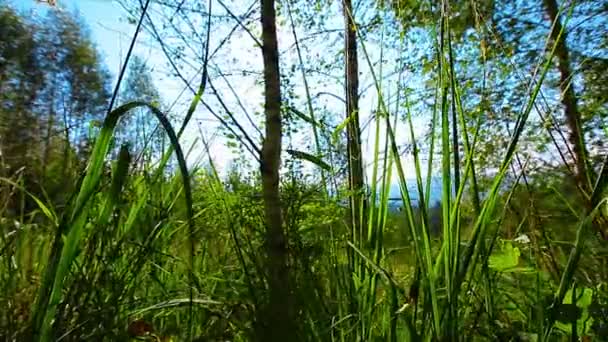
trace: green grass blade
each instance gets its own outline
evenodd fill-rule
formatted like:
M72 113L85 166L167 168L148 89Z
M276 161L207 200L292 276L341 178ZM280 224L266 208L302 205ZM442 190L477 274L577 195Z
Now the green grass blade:
M96 142L88 164L83 182L76 197L71 215L60 224L51 253L51 257L39 291L36 305L34 309L34 340L43 342L50 341L53 337L52 323L54 319L56 308L60 301L64 281L75 258L79 245L84 233L84 228L87 217L85 210L85 206L96 190L100 181L106 156L110 148L113 132L118 122L119 118L134 108L147 107L155 114L169 136L177 157L184 184L187 213L190 229L193 230L192 197L189 176L185 160L176 135L165 115L157 108L147 103L141 102L132 102L121 106L112 111L106 118Z

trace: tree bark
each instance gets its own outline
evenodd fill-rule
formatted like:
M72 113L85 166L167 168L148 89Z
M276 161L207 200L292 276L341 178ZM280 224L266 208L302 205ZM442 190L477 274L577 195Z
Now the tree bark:
M49 101L49 109L46 126L45 146L44 148L42 162L42 170L41 174L42 180L42 184L44 185L47 178L47 164L51 161L49 160L50 156L51 142L53 131L53 127L55 123L55 113L54 104L56 93L56 86L54 78L51 87L51 95Z
M581 123L581 114L578 107L577 97L571 84L573 76L571 72L569 50L567 43L567 32L564 30L559 40L558 37L559 33L562 29L559 14L559 9L556 0L544 0L545 8L550 20L554 25L551 37L556 44L555 54L558 61L558 68L560 75L560 89L562 93L562 103L567 125L570 131L568 138L569 142L572 147L575 170L575 181L578 187L584 192L591 194L596 178L593 168L589 166L584 134ZM606 228L608 224L608 219L601 213L593 220L595 228L604 240L608 240L608 231ZM593 198L586 202L587 210L590 212L597 204Z
M350 203L350 210L352 227L356 233L361 234L365 226L365 210L366 206L364 192L364 174L361 147L361 136L359 120L359 98L358 91L359 85L356 29L354 20L352 4L352 0L343 0L343 12L345 24L345 58L346 66L345 70L346 90L346 115L348 119L347 130L347 145L349 172L349 189L351 192Z
M264 67L265 99L265 138L263 142L261 156L261 170L266 226L266 244L269 290L269 298L266 310L262 310L260 320L262 324L261 337L263 341L289 341L293 326L291 314L293 304L290 297L289 276L287 257L287 241L282 221L281 203L279 195L279 174L282 133L280 77L274 0L261 0L262 48Z
M573 76L571 72L569 50L567 43L567 34L565 30L558 39L559 33L562 29L562 25L560 21L558 6L556 0L544 0L545 9L552 23L555 23L550 36L556 45L555 55L557 56L558 68L560 75L560 88L562 95L561 101L564 108L564 113L569 132L568 139L573 151L575 178L576 183L582 190L586 191L590 190L590 184L586 174L590 171L587 166L587 154L584 135L582 131L581 122L581 115L578 106L576 95L571 84Z

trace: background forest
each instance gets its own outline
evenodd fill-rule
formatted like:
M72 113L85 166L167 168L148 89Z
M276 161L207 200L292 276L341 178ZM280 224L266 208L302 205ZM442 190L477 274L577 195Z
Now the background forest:
M608 341L608 73L608 2L604 0L306 0L117 0L121 18L130 25L129 44L111 54L122 62L113 73L83 17L62 1L0 0L0 341ZM154 52L141 55L140 45Z

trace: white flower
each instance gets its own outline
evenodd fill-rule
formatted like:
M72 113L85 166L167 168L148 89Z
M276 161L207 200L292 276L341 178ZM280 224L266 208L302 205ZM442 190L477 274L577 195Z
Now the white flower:
M515 242L523 244L527 244L530 243L530 238L525 234L523 234L514 239Z

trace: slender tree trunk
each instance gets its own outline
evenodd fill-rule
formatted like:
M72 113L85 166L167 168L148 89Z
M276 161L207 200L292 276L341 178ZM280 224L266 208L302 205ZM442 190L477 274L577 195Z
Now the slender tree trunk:
M571 85L573 76L571 72L569 50L567 43L567 35L565 29L559 40L557 39L562 27L559 16L559 9L556 0L544 0L545 8L550 20L555 23L551 36L556 45L555 53L558 61L558 68L560 75L560 88L562 95L562 103L566 119L566 123L570 131L568 138L569 142L572 147L575 170L575 181L582 191L591 192L596 177L593 169L589 166L584 134L581 123L581 114L578 107L577 98L573 88ZM608 240L608 229L607 231L608 219L604 214L600 213L594 220L595 228L604 240ZM597 205L592 198L587 204L589 212Z
M64 104L63 116L64 132L64 137L65 141L64 143L63 160L62 179L66 180L68 176L68 172L70 171L72 166L70 152L71 152L70 131L68 116L66 108Z
M578 186L585 191L589 190L589 183L587 177L587 172L589 172L587 165L587 154L584 135L581 126L581 115L578 106L576 95L572 86L572 74L570 66L570 62L569 49L567 43L567 34L565 30L558 41L559 32L563 29L560 21L558 6L556 0L544 0L545 9L551 21L555 23L551 36L552 40L556 43L556 49L555 53L558 63L558 68L560 75L560 88L562 95L562 103L569 132L568 140L573 150L573 155L575 170L575 180Z
M349 189L352 193L350 204L351 222L355 233L361 234L365 226L365 210L366 206L364 192L364 175L362 157L359 118L358 92L359 86L357 50L357 40L356 31L351 0L343 0L343 12L345 24L345 56L346 66L345 71L346 89L346 115L349 119L347 127L347 143L349 174ZM360 234L359 238L364 238Z
M55 119L55 110L54 105L56 89L55 81L53 80L51 91L51 97L49 101L49 109L47 121L45 141L45 145L43 153L42 164L42 173L41 173L43 186L46 180L47 176L47 164L50 162L49 157L50 159L51 140L53 132L53 128Z
M346 98L347 140L348 180L350 218L349 222L351 230L350 240L361 248L367 245L366 222L366 206L364 192L364 178L360 137L359 112L359 88L357 42L357 36L353 10L352 0L342 0L345 31L344 47L345 59L345 88ZM349 249L348 259L351 271L358 272L362 277L365 268L356 262L354 251ZM359 307L356 301L352 300L349 304L349 309L352 314L357 314ZM355 298L355 287L350 283L351 298Z
M269 292L269 299L267 310L263 310L260 320L263 325L262 341L289 341L292 333L293 323L291 318L292 304L290 293L287 254L287 242L282 220L281 203L279 195L279 176L281 145L282 136L280 78L276 26L276 18L274 0L261 0L262 48L264 67L265 97L265 138L263 142L261 160L261 170L266 226L266 240Z

